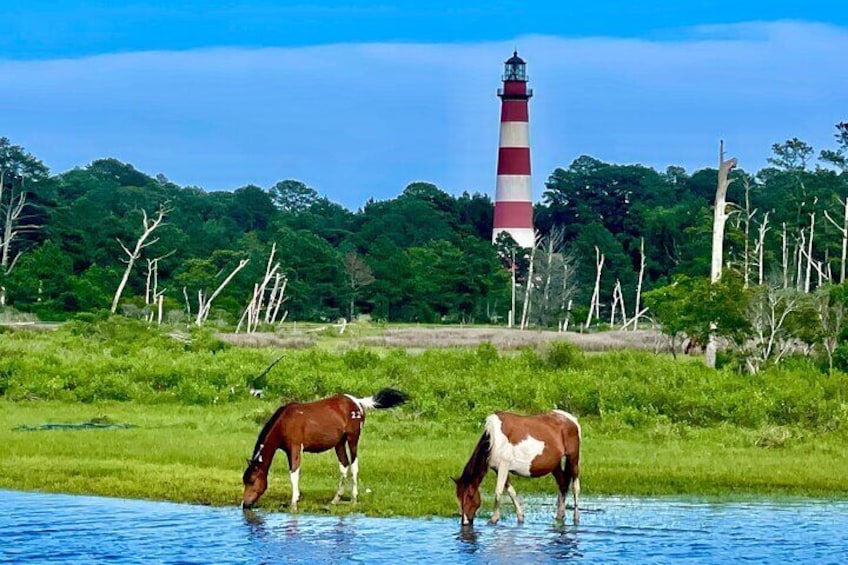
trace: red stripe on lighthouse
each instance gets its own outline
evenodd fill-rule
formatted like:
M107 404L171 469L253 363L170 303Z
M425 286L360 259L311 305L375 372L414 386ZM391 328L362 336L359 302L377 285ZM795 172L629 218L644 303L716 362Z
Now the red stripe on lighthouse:
M497 175L531 175L530 162L530 147L499 147L498 160Z
M508 122L512 121L525 122L529 121L528 105L526 100L503 100L501 118L501 122Z
M493 224L495 229L512 228L533 228L532 217L532 203L524 201L520 202L502 201L495 202L494 213L494 220Z

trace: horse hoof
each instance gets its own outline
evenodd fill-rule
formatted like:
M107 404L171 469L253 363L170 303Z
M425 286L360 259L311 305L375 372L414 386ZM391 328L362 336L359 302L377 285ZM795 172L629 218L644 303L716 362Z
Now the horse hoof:
M337 496L332 499L331 504L334 505L338 504L340 500L340 497Z

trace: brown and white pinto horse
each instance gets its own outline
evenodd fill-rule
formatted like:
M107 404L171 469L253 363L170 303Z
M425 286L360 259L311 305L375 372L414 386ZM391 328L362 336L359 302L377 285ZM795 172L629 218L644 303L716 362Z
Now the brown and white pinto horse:
M299 486L299 475L302 452L322 452L334 448L339 461L340 479L338 490L331 503L336 504L343 494L348 471L352 474L352 501L356 502L358 495L358 469L357 446L368 409L384 409L399 405L408 400L405 393L392 389L382 389L372 397L356 398L350 395L339 395L308 403L292 402L280 407L271 417L260 432L254 448L253 454L243 475L244 488L242 506L248 508L255 504L267 488L268 471L278 448L287 454L292 487L291 510L295 512L300 495Z
M490 467L497 473L494 507L491 523L496 523L500 518L499 510L500 500L505 487L515 507L518 523L523 522L524 515L515 491L509 480L509 473L527 477L539 477L553 473L559 490L556 518L560 522L564 515L566 494L571 483L573 495L575 525L579 520L578 502L579 490L579 460L581 432L577 419L569 413L557 409L543 414L524 416L506 412L497 412L488 416L485 422L485 429L459 479L454 479L463 525L471 524L481 504L479 488Z

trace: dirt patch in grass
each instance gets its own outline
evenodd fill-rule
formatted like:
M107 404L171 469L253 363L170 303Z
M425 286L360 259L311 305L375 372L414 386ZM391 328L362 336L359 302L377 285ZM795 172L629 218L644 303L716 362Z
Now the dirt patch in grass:
M634 331L613 330L604 332L588 333L525 330L491 327L430 326L389 328L375 332L373 328L366 332L357 332L355 325L348 325L348 334L326 338L333 349L363 347L400 348L410 350L475 347L483 343L490 343L499 350L512 350L527 347L537 347L553 342L565 341L573 344L585 351L605 351L621 349L660 351L667 349L667 340L660 332L650 329L641 329ZM308 332L298 333L284 330L276 333L265 333L243 334L225 333L219 334L220 339L231 344L244 347L254 347L303 348L320 345L325 341L315 333Z
M365 337L353 340L362 345L405 348L409 349L428 348L475 347L483 343L490 343L498 349L504 350L538 346L553 342L564 341L571 343L585 351L604 351L618 349L639 349L655 351L662 348L666 342L659 332L651 330L619 331L580 334L580 333L497 328L461 327L429 327L427 328L410 328L388 329L383 335Z

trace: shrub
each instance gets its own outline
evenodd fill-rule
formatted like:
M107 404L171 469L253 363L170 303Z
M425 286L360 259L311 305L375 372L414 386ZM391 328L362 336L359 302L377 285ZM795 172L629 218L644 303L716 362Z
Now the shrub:
M545 353L545 360L547 367L554 370L572 368L580 368L583 364L583 352L576 346L570 343L563 341L553 342L549 344Z

